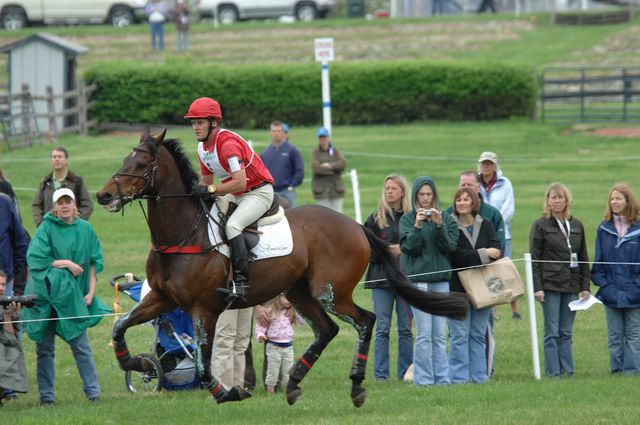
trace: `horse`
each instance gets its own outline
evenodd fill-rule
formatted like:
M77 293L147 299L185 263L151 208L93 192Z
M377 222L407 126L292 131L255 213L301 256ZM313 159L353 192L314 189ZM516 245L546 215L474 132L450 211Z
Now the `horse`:
M196 347L196 368L202 383L217 403L243 400L252 394L240 387L224 388L209 369L217 317L228 307L216 289L225 286L230 267L228 258L219 253L208 239L209 213L210 204L192 195L192 188L199 178L178 139L165 139L166 130L152 135L147 127L142 134L138 143L124 159L121 167L97 194L97 201L111 212L118 212L128 203L137 200L147 200L147 219L152 245L146 264L146 275L152 291L137 305L115 323L112 334L116 359L123 370L146 371L149 367L142 356L132 357L127 348L125 333L129 327L147 322L178 306L190 315L194 323ZM425 292L407 280L387 245L366 228L344 215L322 206L304 206L285 210L292 234L293 250L289 255L252 262L249 268L250 286L246 303L236 302L229 308L246 308L262 303L284 292L301 315L312 327L315 338L291 369L286 392L287 402L292 406L302 394L300 383L338 332L339 328L328 313L352 325L357 331L358 341L349 376L352 381L351 400L356 407L361 407L366 398L366 390L363 386L370 342L376 316L353 302L352 293L365 272L372 255L383 265L389 282L412 305L426 312L456 318L465 317L468 302L465 294Z

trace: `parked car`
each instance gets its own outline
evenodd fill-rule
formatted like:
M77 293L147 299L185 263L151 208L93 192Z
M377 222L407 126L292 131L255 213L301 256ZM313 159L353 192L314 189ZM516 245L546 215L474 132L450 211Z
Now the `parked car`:
M293 16L297 19L305 22L324 17L336 8L336 0L201 0L196 9L200 18L213 18L215 15L220 23L225 24L230 24L239 20L254 19L277 18L284 16Z
M72 23L109 23L117 27L124 27L144 18L144 10L147 0L7 0L0 0L0 24L2 28L9 30L17 30L34 23L56 24L61 23L67 24Z

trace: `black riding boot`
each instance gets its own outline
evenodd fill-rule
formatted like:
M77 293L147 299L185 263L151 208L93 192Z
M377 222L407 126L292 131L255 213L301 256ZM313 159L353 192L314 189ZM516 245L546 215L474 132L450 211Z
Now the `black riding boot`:
M242 235L239 235L227 241L231 251L231 261L234 271L235 293L231 287L231 289L227 288L218 288L217 291L225 296L225 303L228 303L237 301L246 302L246 292L249 288L248 273L248 254L244 239Z

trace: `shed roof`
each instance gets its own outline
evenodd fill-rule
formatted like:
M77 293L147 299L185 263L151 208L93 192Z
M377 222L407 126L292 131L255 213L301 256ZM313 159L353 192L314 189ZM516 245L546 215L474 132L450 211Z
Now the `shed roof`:
M90 50L86 47L63 38L47 33L38 33L28 37L18 40L0 47L0 53L8 53L27 44L37 41L41 41L55 48L62 50L66 53L74 55L86 53Z

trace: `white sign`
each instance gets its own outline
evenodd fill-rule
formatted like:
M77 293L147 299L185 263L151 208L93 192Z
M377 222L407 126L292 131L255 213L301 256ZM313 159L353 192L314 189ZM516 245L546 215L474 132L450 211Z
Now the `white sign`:
M315 52L315 60L321 62L328 62L334 60L334 55L333 38L318 38L314 40Z

